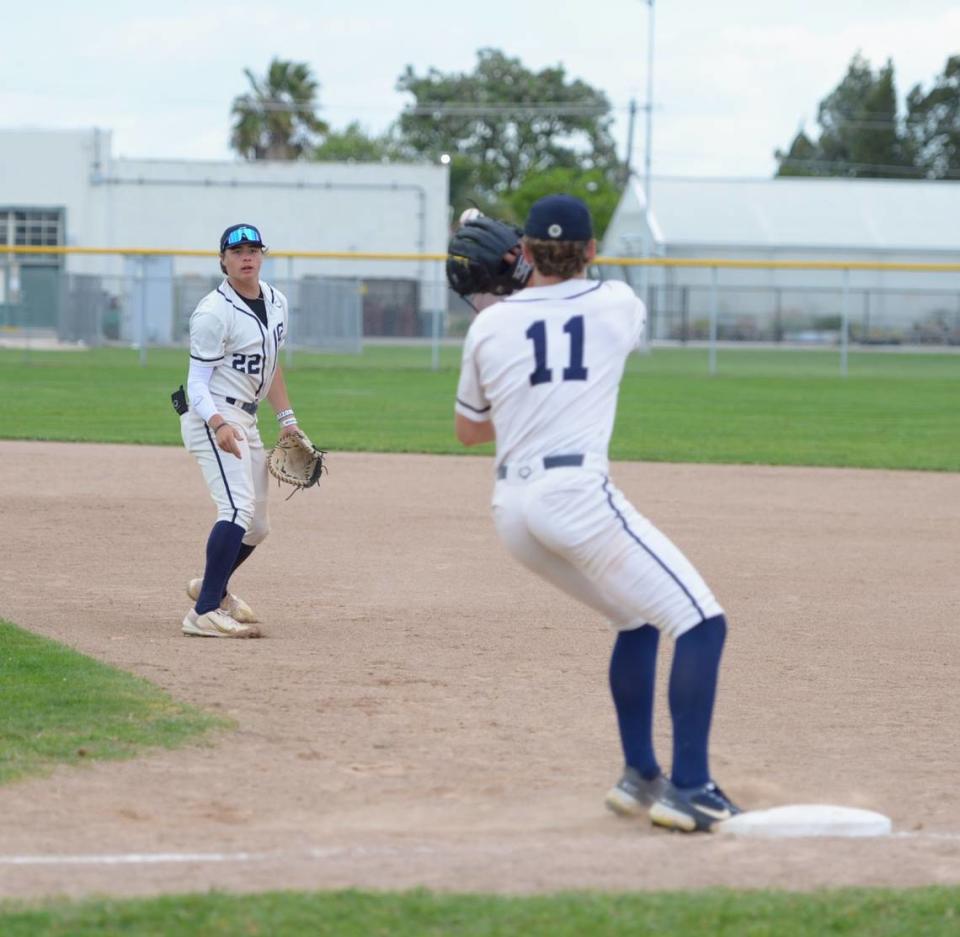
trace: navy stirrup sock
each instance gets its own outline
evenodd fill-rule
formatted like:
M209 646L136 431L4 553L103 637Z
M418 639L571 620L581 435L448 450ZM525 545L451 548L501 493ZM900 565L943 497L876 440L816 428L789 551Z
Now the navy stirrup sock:
M218 521L213 527L209 536L206 549L206 564L202 586L195 608L199 615L218 607L225 592L226 584L239 554L242 539L245 534L245 528L228 521Z
M231 577L236 570L250 555L256 547L256 545L249 545L241 542L237 556L229 575ZM222 597L227 595L229 580L229 576L226 584L225 582Z
M659 630L648 624L637 629L619 632L615 643L610 663L609 674L610 687L616 711L626 765L635 769L648 781L661 774L654 751L652 735L656 665L659 637Z
M715 699L719 666L726 634L726 620L722 614L705 620L677 639L669 683L669 702L673 725L673 763L671 779L677 787L686 788L700 786L710 780L708 761L708 740Z

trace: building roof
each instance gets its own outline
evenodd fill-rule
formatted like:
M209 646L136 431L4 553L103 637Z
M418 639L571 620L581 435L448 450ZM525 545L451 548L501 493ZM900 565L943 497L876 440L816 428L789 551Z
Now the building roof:
M718 249L769 248L960 252L960 182L813 178L734 179L651 178L652 228L658 251L675 247L712 246ZM642 180L633 180L626 190L606 233L603 252L610 255L633 253L643 234L644 187Z

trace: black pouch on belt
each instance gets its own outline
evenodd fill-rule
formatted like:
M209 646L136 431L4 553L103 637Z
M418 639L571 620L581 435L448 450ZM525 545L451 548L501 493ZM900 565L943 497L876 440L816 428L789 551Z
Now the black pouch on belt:
M182 385L171 395L171 399L174 410L179 415L185 414L189 408L187 403L186 396L183 385Z

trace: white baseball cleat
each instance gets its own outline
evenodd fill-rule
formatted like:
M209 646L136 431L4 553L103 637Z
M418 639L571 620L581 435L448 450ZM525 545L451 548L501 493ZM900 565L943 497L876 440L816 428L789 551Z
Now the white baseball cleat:
M250 606L243 600L229 592L221 601L220 608L224 610L236 621L242 623L256 623L258 619ZM187 595L195 603L199 597L202 585L202 579L196 578L189 581L187 588Z
M198 614L195 609L190 609L182 624L182 631L185 635L192 636L230 638L258 638L262 635L257 627L251 625L239 623L223 610L218 608L202 614Z

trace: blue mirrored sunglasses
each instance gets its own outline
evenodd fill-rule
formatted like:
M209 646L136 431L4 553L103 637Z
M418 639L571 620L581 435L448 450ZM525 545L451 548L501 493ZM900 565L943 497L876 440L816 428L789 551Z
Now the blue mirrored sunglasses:
M261 238L260 234L255 228L249 227L240 227L229 234L227 238L227 246L235 246L245 241L256 242L261 242Z

